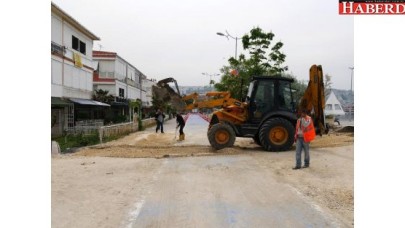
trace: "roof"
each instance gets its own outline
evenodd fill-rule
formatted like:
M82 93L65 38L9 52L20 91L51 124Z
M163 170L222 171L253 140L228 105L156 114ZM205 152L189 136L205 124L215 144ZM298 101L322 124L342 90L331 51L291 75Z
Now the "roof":
M141 77L146 79L147 77L136 67L127 61L127 60L120 56L115 52L101 51L97 51L93 50L92 55L94 61L101 60L106 60L102 58L111 58L115 59L118 58L122 60L127 64L137 70L141 75ZM96 59L99 58L101 59Z
M295 80L290 78L278 76L254 76L253 75L252 80L260 79L269 80L282 80L292 82Z
M100 38L98 37L82 25L76 20L71 16L64 11L55 4L56 3L51 2L51 11L56 14L69 23L74 27L87 36L93 40L100 40Z
M95 57L111 58L115 58L117 57L117 53L113 52L101 51L94 51L93 49L92 56Z
M337 98L336 97L333 91L332 90L326 102L326 105L330 104L332 106L331 109L326 109L325 107L325 111L324 111L326 115L332 114L335 115L344 115L345 113L342 108L341 104ZM336 107L337 104L339 108L337 109L336 109L335 105Z
M83 105L87 105L100 106L108 106L108 107L111 105L97 101L85 99L75 98L69 98L72 102Z

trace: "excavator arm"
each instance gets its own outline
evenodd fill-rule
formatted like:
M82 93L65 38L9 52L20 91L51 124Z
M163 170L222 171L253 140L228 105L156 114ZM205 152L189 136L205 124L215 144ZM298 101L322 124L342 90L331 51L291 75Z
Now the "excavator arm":
M238 107L243 108L243 103L235 99L231 98L231 96L229 92L208 92L205 99L200 99L199 94L195 93L190 94L183 97L183 102L184 100L188 104L185 109L188 110L203 108L213 108L218 107L227 108Z
M173 107L178 111L182 111L186 105L183 101L181 96L177 82L174 78L165 78L165 79L158 81L155 86L152 86L152 94L154 98L158 103L165 104L165 103L169 104ZM167 84L169 83L174 83L176 88L177 92Z
M299 111L306 110L311 112L312 110L313 116L314 124L320 131L321 135L328 132L328 128L325 124L325 117L324 113L325 103L324 86L323 77L323 73L321 65L312 65L310 69L310 80L307 88L302 99L301 100L299 106Z
M173 82L174 83L178 94L180 95L179 87L178 86L177 81L173 78L166 78L157 82L157 85L161 87L165 87L166 85L167 84L171 82Z

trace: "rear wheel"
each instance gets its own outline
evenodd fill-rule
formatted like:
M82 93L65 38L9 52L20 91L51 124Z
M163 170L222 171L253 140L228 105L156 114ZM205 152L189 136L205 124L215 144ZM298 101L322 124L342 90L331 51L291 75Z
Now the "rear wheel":
M259 131L259 136L261 144L264 149L268 151L284 151L290 149L294 141L294 128L292 124L288 121L282 118L276 118L268 120L264 123Z
M232 147L235 141L235 133L231 126L227 124L220 123L212 125L208 132L208 138L210 143L212 147L218 150L221 149L228 147Z

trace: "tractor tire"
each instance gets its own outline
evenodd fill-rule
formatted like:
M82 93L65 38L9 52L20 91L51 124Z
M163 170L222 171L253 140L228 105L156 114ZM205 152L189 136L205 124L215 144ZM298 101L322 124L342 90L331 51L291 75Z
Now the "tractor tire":
M259 136L262 148L267 151L284 151L289 150L292 146L294 142L294 138L295 130L292 124L288 121L282 118L273 118L275 119L270 119L265 122L261 127L259 131Z
M259 135L260 134L256 134L253 138L253 139L256 144L261 146Z
M228 147L232 147L234 145L235 139L236 138L235 133L231 126L227 124L219 123L212 125L208 132L208 139L212 147L218 150Z

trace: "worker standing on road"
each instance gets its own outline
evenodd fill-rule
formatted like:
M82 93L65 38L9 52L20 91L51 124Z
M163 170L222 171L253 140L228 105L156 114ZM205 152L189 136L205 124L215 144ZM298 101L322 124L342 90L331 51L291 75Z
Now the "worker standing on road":
M157 124L156 130L156 134L158 131L160 127L161 133L164 133L163 126L164 119L165 117L164 113L162 113L160 109L158 109L155 115L155 119Z
M295 134L296 150L296 166L292 170L296 170L301 168L301 158L302 149L304 149L305 155L304 161L304 165L302 168L308 168L310 164L309 144L315 137L315 131L314 127L313 122L310 116L308 115L306 110L302 110L301 112L301 116L297 121Z
M181 141L185 139L185 135L183 131L185 124L185 122L181 114L177 113L176 115L176 119L177 125L176 129L179 128L180 128L179 131L179 141Z

